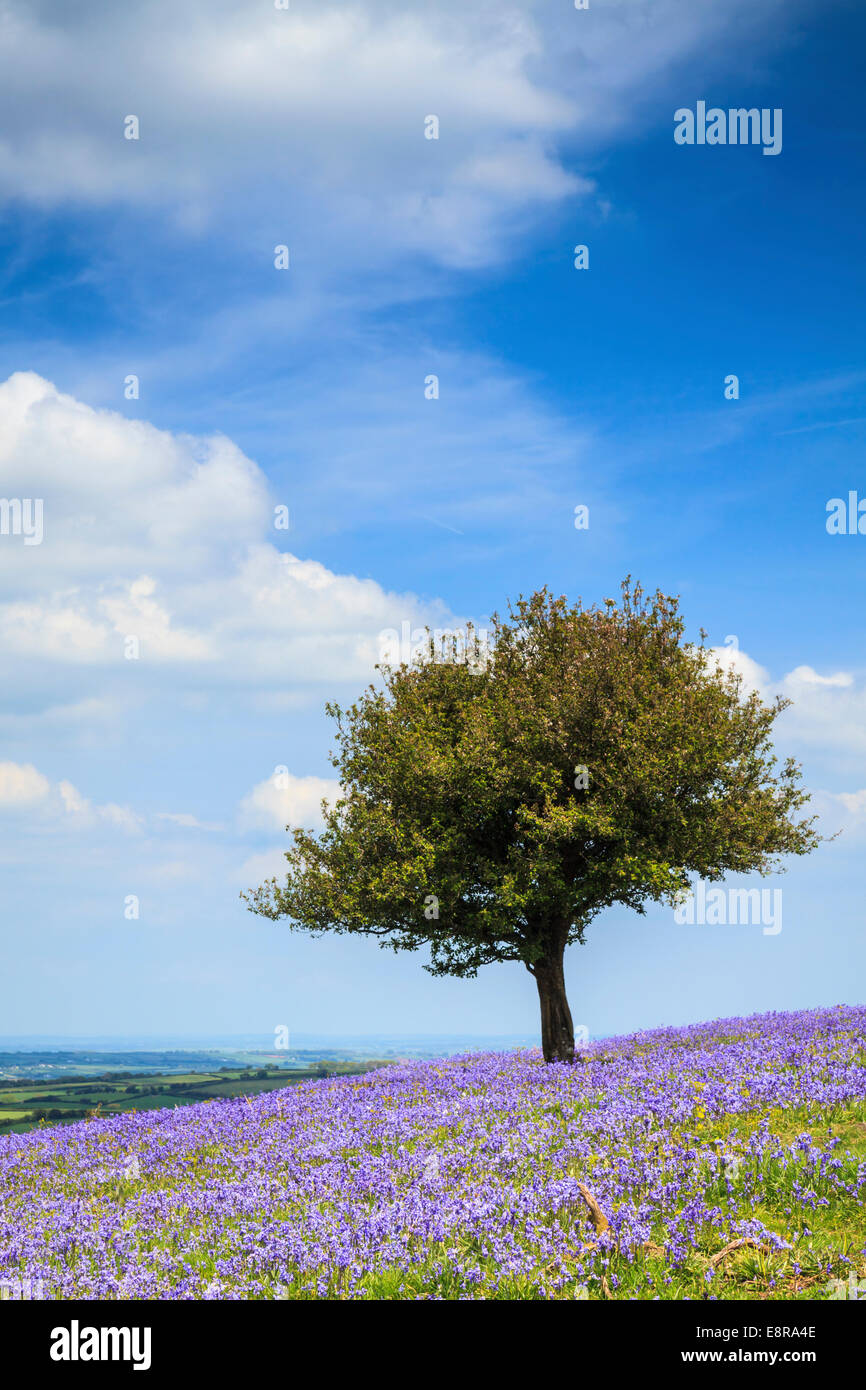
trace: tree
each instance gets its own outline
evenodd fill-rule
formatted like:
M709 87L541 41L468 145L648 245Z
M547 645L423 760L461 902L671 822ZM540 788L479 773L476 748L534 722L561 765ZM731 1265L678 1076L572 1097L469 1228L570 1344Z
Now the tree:
M251 911L316 934L328 931L376 936L396 951L429 945L433 975L472 976L487 963L521 960L538 985L544 1059L572 1062L575 1037L564 981L564 951L602 910L618 904L644 913L646 901L677 903L693 875L715 882L727 873L776 869L781 855L808 853L820 840L813 818L795 819L808 798L792 758L780 765L772 750L771 731L787 700L766 704L704 646L686 641L677 599L658 592L650 599L627 578L620 600L587 607L542 590L492 618L491 642L485 649L476 631L438 645L431 635L421 658L381 670L382 681L347 709L326 705L337 727L337 750L330 756L341 777L341 798L324 812L323 832L295 829L284 883L271 879L244 896Z

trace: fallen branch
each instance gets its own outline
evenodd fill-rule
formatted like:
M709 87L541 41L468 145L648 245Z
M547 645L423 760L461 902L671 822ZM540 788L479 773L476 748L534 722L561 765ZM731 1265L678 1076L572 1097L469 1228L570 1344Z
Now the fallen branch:
M591 1221L596 1233L600 1234L609 1227L609 1221L602 1211L595 1197L583 1184L578 1183L578 1189L589 1211Z

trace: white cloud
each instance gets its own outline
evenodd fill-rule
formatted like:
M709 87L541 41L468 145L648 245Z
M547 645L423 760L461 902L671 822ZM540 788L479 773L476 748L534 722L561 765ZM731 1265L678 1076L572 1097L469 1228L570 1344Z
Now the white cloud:
M20 821L27 819L36 827L49 829L65 826L77 829L90 829L100 823L131 833L139 831L144 823L143 818L130 808L113 803L94 805L69 781L64 779L54 784L31 764L20 764L8 761L0 764L0 810L15 810Z
M32 372L17 372L0 386L0 479L4 496L44 498L44 543L27 550L8 536L0 548L0 568L7 593L11 587L27 594L48 576L61 577L73 596L76 582L121 571L137 575L152 565L162 572L191 573L259 536L268 518L267 486L261 471L225 437L197 438L173 435L141 421L127 419L111 411L91 409ZM83 621L57 635L86 647L97 639ZM141 607L149 596L146 582L128 598Z
M335 779L311 776L297 777L280 768L269 778L259 783L242 801L239 808L239 824L244 829L262 828L283 830L288 826L294 828L318 828L321 824L321 800L333 803L339 795L339 782Z
M866 772L866 681L850 672L838 671L821 674L808 664L799 665L780 678L773 678L769 671L746 653L732 646L711 649L710 656L725 668L737 670L743 677L745 691L756 690L766 702L779 695L791 701L776 727L779 741L800 758L808 756L810 767L820 767L822 776L828 772L846 779Z
M31 805L45 800L50 794L50 782L30 764L20 765L9 761L0 763L0 807L14 807Z
M143 817L128 807L119 805L114 802L96 808L97 814L104 820L130 833L140 830L143 825Z
M725 6L684 4L679 0L608 3L585 14L541 0L478 6L447 0L434 6L396 7L388 0L326 0L280 12L263 0L211 0L201 8L163 0L57 7L8 0L0 18L0 56L5 76L0 98L0 194L45 205L74 201L97 206L116 202L162 208L189 236L228 218L242 241L273 245L278 222L289 227L298 246L323 249L334 271L347 261L386 264L395 251L418 251L444 266L467 266L495 260L524 221L551 201L588 191L588 183L568 167L568 152L631 130L636 106L683 62L698 56L705 78L735 42L738 59L778 12L782 0L730 0ZM440 118L440 139L425 141L422 122L431 113ZM131 113L140 119L140 140L125 140L122 122Z
M849 673L841 672L826 676L821 675L808 665L802 665L797 667L784 678L784 686L793 693L799 688L815 686L826 687L848 688L854 685L854 677Z
M46 710L46 727L85 726L138 706L150 690L172 703L201 700L208 691L239 692L264 715L293 710L308 691L371 680L383 629L409 627L458 628L463 622L440 605L388 592L373 580L335 572L319 562L279 551L266 478L229 440L181 436L83 405L32 373L21 373L0 386L0 495L44 495L45 535L42 545L24 548L8 535L0 546L0 641L7 659L4 693L11 706L3 724L23 739L30 725L19 713L22 692L37 688ZM779 680L746 653L728 645L714 650L713 658L742 672L747 688L792 696L794 704L777 726L793 752L805 751L855 787L861 779L855 760L866 755L866 687L854 674L799 665ZM52 821L137 830L143 818L118 804L93 805L66 780L54 787L31 765L28 748L18 762L0 764L0 805L41 806ZM245 830L318 824L320 798L336 792L334 779L287 776L284 787L263 781L242 801L238 821ZM445 525L469 526L474 510L505 507L495 496L462 498L459 509L437 515L431 493L431 516ZM160 823L195 829L194 819L164 811ZM545 458L568 454L555 431L545 445ZM140 641L140 658L127 661L123 649L130 634Z
M160 812L155 815L154 820L162 821L185 828L198 829L209 831L217 831L225 828L219 823L202 821L190 813L176 813Z
M73 785L66 781L61 781L58 785L58 790L67 813L71 815L85 815L90 807L90 803L84 799Z
M708 657L724 670L732 670L742 677L744 692L756 691L762 694L768 690L771 683L768 671L736 645L726 645L721 647L709 648Z
M491 255L490 235L515 209L581 188L544 144L574 121L575 105L566 95L529 76L543 45L531 17L488 8L483 18L456 6L394 11L389 5L319 3L314 9L276 12L272 5L211 2L203 12L158 0L130 7L104 6L98 15L64 14L63 23L22 3L7 6L0 32L0 54L7 77L1 102L0 192L46 204L69 199L97 205L117 201L166 207L181 228L193 233L242 205L248 224L256 208L284 206L286 189L292 192L291 228L327 241L342 231L344 252L366 234L381 252L399 245L417 246L446 264L474 263ZM485 216L465 204L474 161L485 152L504 160L516 135L524 136L525 183L478 186ZM424 118L438 113L444 127L439 142L424 139ZM140 140L125 140L122 123L129 113L140 120ZM477 239L469 240L461 224L464 214L477 226Z
M155 671L170 666L207 684L261 691L322 682L370 680L378 653L378 632L403 620L440 626L448 617L445 607L386 592L375 581L337 574L315 561L280 552L274 542L273 511L264 474L228 440L184 437L81 404L30 372L0 384L0 492L7 496L35 494L44 498L46 527L42 545L25 549L10 535L0 544L0 573L7 598L0 605L0 642L21 680L34 679L45 670L78 668L80 687L64 689L68 704L107 695L103 686L88 686L86 671L111 672L129 698Z
M850 783L852 777L866 776L866 684L847 673L838 673L820 679L803 678L800 672L805 668L798 668L779 683L778 692L794 701L784 716L787 735L800 750L808 750L811 755L826 757L834 770Z

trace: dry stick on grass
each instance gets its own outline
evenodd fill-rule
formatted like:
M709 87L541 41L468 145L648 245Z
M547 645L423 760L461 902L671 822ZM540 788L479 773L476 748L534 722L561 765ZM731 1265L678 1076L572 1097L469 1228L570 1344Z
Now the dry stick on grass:
M596 1233L600 1234L609 1227L609 1222L592 1193L582 1184L578 1182L578 1189L589 1211L591 1221Z
M609 1221L602 1211L595 1197L584 1184L578 1182L578 1189L588 1209L590 1221L598 1235L609 1228ZM605 1274L601 1280L601 1287L604 1298L611 1301L614 1297ZM599 1242L595 1242L585 1250L584 1254L589 1253L597 1248Z
M719 1263L728 1255L738 1249L748 1247L770 1253L770 1246L751 1237L743 1237L732 1241L710 1259L710 1265L715 1266Z

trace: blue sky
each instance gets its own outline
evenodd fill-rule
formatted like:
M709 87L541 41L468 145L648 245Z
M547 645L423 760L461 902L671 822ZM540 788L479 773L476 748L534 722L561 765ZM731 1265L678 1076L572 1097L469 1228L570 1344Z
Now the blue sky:
M286 820L309 823L332 774L324 699L347 701L371 679L383 629L484 617L540 584L592 601L615 593L626 572L681 597L685 618L762 690L795 699L778 724L780 751L798 756L826 829L844 834L770 884L784 891L784 927L677 925L668 910L607 913L566 959L573 1014L594 1033L863 997L862 863L866 820L866 672L862 658L864 537L827 535L827 500L866 488L863 317L864 134L858 65L866 23L857 5L690 0L474 5L195 3L92 4L61 13L51 4L6 4L0 28L0 325L0 496L45 499L42 545L0 534L0 802L5 1034L361 1032L524 1033L536 1027L534 984L521 966L489 967L474 981L433 980L413 957L344 938L313 941L246 914L237 894L279 867ZM783 110L783 148L675 145L674 111L697 104ZM574 245L589 246L589 270L574 270ZM576 504L590 506L589 530L573 528ZM274 269L274 247L290 247L290 269ZM290 530L273 528L277 505L289 507ZM439 139L423 138L427 115L439 116ZM727 375L739 376L739 399L724 399ZM123 136L127 115L139 117L139 140ZM439 376L439 399L423 395L428 374Z

